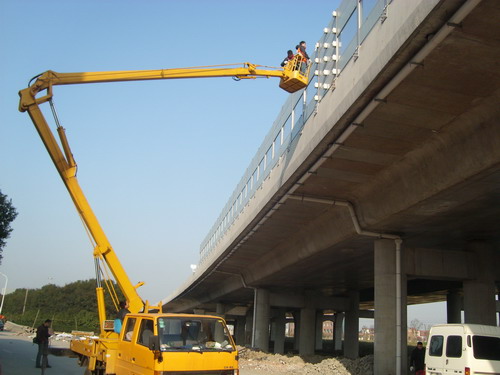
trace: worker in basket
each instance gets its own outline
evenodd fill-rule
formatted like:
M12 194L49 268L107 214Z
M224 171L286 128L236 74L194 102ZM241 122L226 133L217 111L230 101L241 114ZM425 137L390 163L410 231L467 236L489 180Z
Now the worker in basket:
M306 43L305 41L301 41L296 47L297 51L295 55L301 57L298 59L299 69L302 74L306 74L308 65L310 61L310 59L306 51Z

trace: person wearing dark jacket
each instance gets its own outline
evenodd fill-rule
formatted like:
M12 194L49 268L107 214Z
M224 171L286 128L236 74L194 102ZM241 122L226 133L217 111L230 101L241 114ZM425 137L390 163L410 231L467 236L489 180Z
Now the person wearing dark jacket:
M418 342L416 348L412 351L410 361L410 370L415 372L416 375L421 375L425 374L425 349L423 349L423 345L422 342Z
M304 61L309 61L310 59L306 51L306 42L304 41L302 41L296 46L297 50L297 55L298 53L302 57Z
M297 50L297 55L301 57L300 66L300 71L304 74L307 70L308 65L310 61L310 60L309 56L306 51L306 42L302 41L296 46Z
M48 318L44 323L37 328L36 337L36 342L38 345L38 350L36 358L36 368L41 368L41 361L43 356L43 362L46 368L52 367L48 363L48 354L49 338L51 335L51 331L49 330L52 321Z
M292 49L287 51L287 55L284 59L281 64L281 67L285 67L285 65L287 65L289 61L293 60L294 56Z

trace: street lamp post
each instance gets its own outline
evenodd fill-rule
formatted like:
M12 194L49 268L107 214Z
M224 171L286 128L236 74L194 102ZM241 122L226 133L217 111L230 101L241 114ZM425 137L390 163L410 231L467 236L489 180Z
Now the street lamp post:
M1 272L0 271L0 275L4 276L6 281L5 282L5 283L2 294L2 298L0 306L0 315L2 312L6 290L8 279L8 277L4 274Z

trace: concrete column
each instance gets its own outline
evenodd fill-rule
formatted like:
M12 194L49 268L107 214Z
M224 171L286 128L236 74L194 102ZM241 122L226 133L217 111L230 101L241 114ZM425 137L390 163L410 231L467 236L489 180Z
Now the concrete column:
M254 332L255 336L253 342L253 346L258 349L265 351L269 351L269 336L270 314L269 291L262 289L255 289L256 296L255 294L254 319L255 325Z
M249 309L247 312L245 320L245 337L244 341L245 345L250 346L252 345L253 327L253 309Z
M496 307L497 305L496 311L497 309L498 316L498 320L500 323L500 292L497 296Z
M408 321L407 308L408 304L407 297L407 276L402 267L401 268L401 332L401 344L400 348L401 352L401 374L405 374L409 366L408 362L410 354L408 352ZM401 265L405 264L404 255L404 247L401 250Z
M315 342L315 323L316 313L315 309L310 307L306 307L301 309L300 314L300 330L299 353L301 355L310 355L314 354Z
M456 323L461 323L462 298L458 292L453 290L448 292L447 297L447 323L451 324Z
M335 314L334 329L334 351L342 351L343 332L344 314L343 312L338 312Z
M216 306L216 315L221 317L224 318L225 310L225 308L223 304L221 303L217 303Z
M477 268L476 271L477 278L474 280L467 280L463 282L464 298L464 317L465 323L476 324L496 325L496 292L494 272L494 263L490 260L494 259L494 250L489 244L481 242L474 242L469 244L468 248L475 254Z
M322 310L318 310L316 313L316 319L315 340L315 350L319 350L319 351L323 350L323 317L324 315Z
M224 337L224 334L222 326L218 325L217 325L214 333L215 337L216 340L219 341ZM223 304L219 303L217 303L216 308L216 315L222 317L220 318L225 318L225 308Z
M489 282L474 280L464 281L463 287L464 291L464 323L475 324L496 325L496 309L494 297L495 293L495 286L493 282Z
M246 317L242 316L237 316L235 319L236 324L235 325L235 330L234 332L236 344L243 346L245 345L245 329Z
M396 364L399 358L400 360L402 372L406 371L404 367L406 354L406 278L402 276L401 289L402 298L401 301L401 328L400 326L401 340L400 345L396 349L397 337L397 321L396 308L397 304L396 291L396 246L395 241L391 240L380 239L375 241L374 271L375 277L374 283L375 287L375 320L374 374L378 374L393 375L397 373ZM400 357L397 356L399 351Z
M354 359L359 357L359 291L349 291L350 309L346 312L345 319L345 326L344 349L344 356L348 358Z
M274 343L274 353L280 354L284 354L285 350L285 340L286 318L286 310L279 308L277 312L275 320Z
M295 310L292 314L294 319L294 348L295 350L299 350L300 336L300 328L301 324L300 319L300 312L296 311Z

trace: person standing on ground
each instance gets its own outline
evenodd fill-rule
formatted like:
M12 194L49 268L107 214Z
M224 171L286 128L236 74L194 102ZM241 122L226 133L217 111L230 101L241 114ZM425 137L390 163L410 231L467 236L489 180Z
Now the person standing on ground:
M412 351L410 361L410 369L411 371L415 371L415 375L421 375L425 374L425 349L423 348L423 344L422 342L418 342L416 348Z
M48 318L44 323L37 328L36 336L36 340L38 345L38 350L36 358L36 368L41 368L41 361L43 356L43 362L46 368L52 367L48 363L48 354L49 338L51 335L50 329L52 321Z

